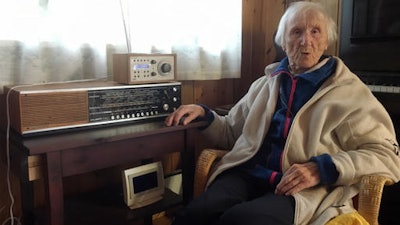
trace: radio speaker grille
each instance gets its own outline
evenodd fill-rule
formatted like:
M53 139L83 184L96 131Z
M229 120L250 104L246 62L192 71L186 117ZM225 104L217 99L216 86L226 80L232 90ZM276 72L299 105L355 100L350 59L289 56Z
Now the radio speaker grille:
M21 126L21 132L38 129L43 129L60 126L66 126L80 124L88 122L88 100L86 91L78 91L76 92L60 92L44 93L24 94L20 96L21 112L20 110Z

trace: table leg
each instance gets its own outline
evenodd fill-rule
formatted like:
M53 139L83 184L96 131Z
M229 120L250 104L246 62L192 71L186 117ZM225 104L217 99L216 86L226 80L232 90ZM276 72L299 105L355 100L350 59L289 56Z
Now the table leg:
M47 170L47 181L46 179L47 187L47 202L48 200L47 209L47 213L48 223L51 225L62 225L64 222L64 211L63 188L62 174L61 159L61 152L50 152L46 154Z
M23 219L23 223L27 225L32 225L35 223L34 208L34 191L33 182L29 181L28 157L28 156L24 155L22 157L21 155L20 168L20 185L21 191L22 207Z
M181 154L182 162L182 178L183 196L183 200L184 204L187 204L192 199L193 195L194 176L195 166L195 133L196 131L192 129L189 129L185 131L185 140L184 149Z

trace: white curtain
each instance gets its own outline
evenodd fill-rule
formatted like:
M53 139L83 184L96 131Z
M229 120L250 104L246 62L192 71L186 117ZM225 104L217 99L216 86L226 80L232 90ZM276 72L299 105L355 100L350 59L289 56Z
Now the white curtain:
M87 79L105 78L112 79L112 54L129 52L136 53L177 53L177 72L178 80L206 80L228 78L236 78L240 76L241 49L241 0L80 0L0 0L0 87L11 84L29 84Z

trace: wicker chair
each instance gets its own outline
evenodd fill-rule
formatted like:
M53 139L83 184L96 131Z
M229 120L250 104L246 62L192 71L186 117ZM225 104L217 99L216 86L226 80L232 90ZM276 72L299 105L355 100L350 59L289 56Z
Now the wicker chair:
M390 185L394 183L392 180L386 177L378 175L370 175L362 178L361 184L361 189L357 199L355 201L357 206L358 212L370 225L378 225L378 220L381 198L384 185ZM195 176L194 181L194 196L197 196L203 192L206 186L210 170L215 163L221 158L225 155L226 151L222 150L210 149L204 149L200 154L196 164Z

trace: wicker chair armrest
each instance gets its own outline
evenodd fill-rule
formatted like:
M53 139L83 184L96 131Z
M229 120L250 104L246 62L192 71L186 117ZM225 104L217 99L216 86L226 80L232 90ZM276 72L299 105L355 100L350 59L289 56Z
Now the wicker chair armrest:
M202 150L197 160L196 164L194 182L194 197L195 197L202 193L205 189L212 166L228 152L224 150L209 149L205 149L203 150Z
M367 175L362 178L361 183L360 192L358 198L358 210L359 214L363 216L371 225L378 225L378 219L382 194L385 185L390 185L395 184L393 180L387 177L380 175Z

